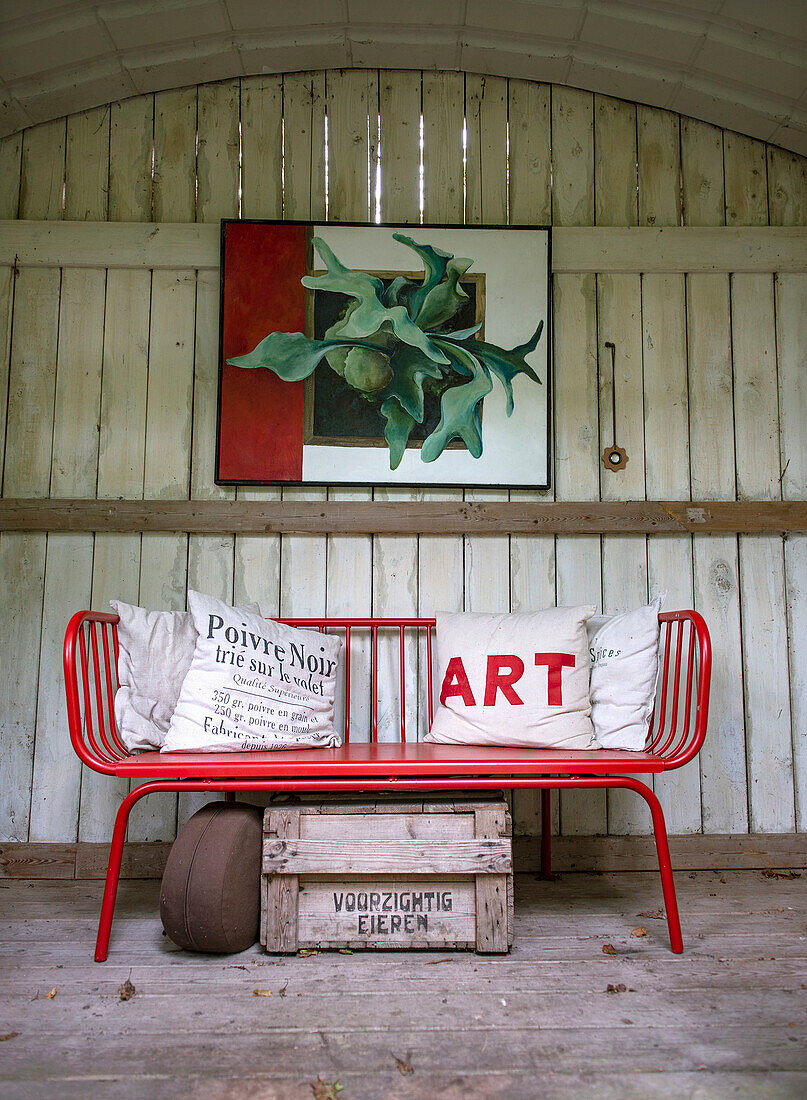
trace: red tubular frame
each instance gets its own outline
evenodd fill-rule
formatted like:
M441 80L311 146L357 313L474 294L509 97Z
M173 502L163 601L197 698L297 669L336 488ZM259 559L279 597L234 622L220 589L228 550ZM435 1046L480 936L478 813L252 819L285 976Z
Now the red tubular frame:
M85 765L105 774L146 780L124 797L115 820L95 955L97 962L106 960L129 812L138 800L152 792L222 792L229 800L239 791L300 792L487 790L510 788L541 789L541 869L551 873L551 788L620 788L633 790L647 801L653 824L672 951L680 953L683 947L663 810L654 791L631 773L668 771L692 761L703 744L708 718L711 648L708 630L701 616L693 611L661 613L662 681L645 752L562 753L557 751L472 748L457 750L406 741L405 632L426 632L426 699L429 724L433 713L432 637L434 618L298 618L281 620L291 625L345 631L345 749L251 754L181 754L129 754L121 743L115 726L113 701L116 685L117 615L85 611L72 616L65 635L64 662L69 731L73 748ZM398 635L398 665L400 747L378 742L378 631L393 628ZM369 744L351 743L351 636L361 627L371 632L371 723Z

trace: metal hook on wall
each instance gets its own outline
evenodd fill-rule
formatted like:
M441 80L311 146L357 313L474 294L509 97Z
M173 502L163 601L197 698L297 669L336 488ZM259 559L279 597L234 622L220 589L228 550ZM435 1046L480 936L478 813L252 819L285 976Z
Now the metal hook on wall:
M625 449L619 446L616 441L616 396L615 373L615 343L606 340L605 347L609 349L611 354L612 378L612 435L613 443L602 452L601 460L606 469L615 472L623 471L629 459Z

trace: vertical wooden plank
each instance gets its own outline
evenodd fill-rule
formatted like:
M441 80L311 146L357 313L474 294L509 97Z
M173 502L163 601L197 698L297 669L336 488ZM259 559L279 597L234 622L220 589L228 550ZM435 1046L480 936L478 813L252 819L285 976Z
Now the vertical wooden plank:
M644 459L641 303L640 277L632 275L599 275L597 279L598 297L600 398L600 451L612 443L612 422L613 394L610 352L604 345L607 339L616 344L616 420L617 442L626 449L629 460L624 470L616 473L601 468L601 499L606 500L642 499L645 494ZM609 535L602 538L603 611L607 614L624 612L648 602L646 537L631 535ZM631 792L614 790L608 792L609 833L648 832L649 816L645 803Z
M628 451L629 461L625 469L617 473L600 469L602 500L641 499L645 495L640 277L629 275L599 275L597 279L600 408L600 451L613 442L613 410L615 406L617 442ZM596 94L594 99L595 213L597 225L635 225L638 218L636 168L636 106ZM632 536L607 536L602 539L603 609L607 614L628 610L647 601L647 557L645 537ZM650 819L643 802L630 792L614 790L607 793L609 833L646 832ZM615 370L611 371L611 358L605 342L610 341L616 345Z
M807 158L768 144L767 151L768 202L770 225L807 225Z
M594 101L595 155L595 207L597 224L617 226L636 225L638 216L636 163L637 165L636 108L634 104L597 94Z
M7 415L12 323L15 283L14 271L11 267L0 268L0 439L5 445Z
M780 275L777 280L776 303L781 422L782 485L784 499L804 499L807 483L807 445L804 426L807 421L807 331L805 327L807 295L807 275ZM807 830L807 744L802 733L807 722L807 536L791 535L785 539L785 579L786 583L791 686L791 705L795 782L796 828L801 831Z
M198 87L197 100L197 183L198 187L197 210L197 221L217 221L222 218L238 217L239 211L239 156L240 86L237 80L203 84Z
M594 179L594 130L593 119L594 101L591 92L557 86L552 86L552 224L566 226L589 226L595 224Z
M724 131L724 155L726 224L731 226L768 225L768 210L766 148L764 143L730 131Z
M422 77L424 222L461 224L464 216L463 162L464 78L461 73L424 72ZM418 540L418 614L425 616L434 615L437 610L461 611L463 607L463 540L461 536L445 535L441 536L420 536ZM421 499L432 501L462 501L461 488L439 489L422 489ZM428 726L428 708L423 706L419 715L419 736L424 736ZM423 644L420 656L421 675L426 669L426 648Z
M711 226L724 224L725 211L723 156L723 133L720 128L689 118L681 118L681 156L683 208L685 224L689 226Z
M637 105L638 174L639 192L639 225L652 226L675 226L681 224L682 216L680 171L681 167L680 142L680 118L678 114L642 105Z
M778 275L775 282L780 423L780 453L782 494L785 499L803 499L807 482L807 434L804 429L807 418L807 332L804 327L807 316L807 275ZM794 759L796 828L801 831L807 830L807 743L801 733L807 725L807 536L790 534L784 543L791 687L791 711ZM768 146L768 187L770 222L779 225L807 225L807 159Z
M110 105L109 216L112 221L147 221L151 218L152 198L153 114L153 95L136 96Z
M148 340L151 297L151 277L149 271L117 270L107 272L105 308L97 493L99 497L142 497L148 367ZM108 213L111 220L148 221L152 215L153 96L143 96L111 105ZM111 598L138 603L141 539L139 535L100 534L95 537L91 606L105 610ZM78 834L79 841L109 841L117 807L128 790L128 783L83 769Z
M60 665L65 624L76 608L90 605L94 540L91 534L49 534L47 544L42 644L40 649L37 721L31 806L30 840L73 842L77 835L81 766L72 753L65 753L66 710ZM50 483L51 496L94 497L97 471L106 274L101 270L68 269L63 270L59 318L53 446ZM67 118L65 214L69 220L103 220L107 213L109 154L109 107L104 107Z
M510 79L508 86L508 159L509 219L511 224L539 225L548 223L551 218L550 167L550 98L548 86ZM510 606L512 611L534 610L555 604L555 540L553 535L537 536L512 536L510 540ZM540 793L536 791L513 791L513 819L515 831L520 835L538 835L540 831ZM510 490L511 501L554 499L554 486L547 491Z
M242 217L280 219L283 215L283 78L279 75L245 78L241 83L241 124L242 156L241 163ZM236 536L234 564L234 602L238 604L257 601L264 613L276 615L279 609L280 537L274 535ZM246 500L280 500L281 494L279 488L261 487L253 489L237 488L236 498Z
M694 536L693 541L695 605L709 624L715 655L712 672L709 733L700 755L703 829L715 833L747 830L747 784L742 687L743 678L739 594L739 562L736 536ZM727 275L687 275L691 490L696 499L733 499L736 492L729 285ZM725 223L725 191L722 130L685 117L681 120L683 209L686 226L717 226Z
M328 218L332 221L372 221L374 216L379 104L378 78L375 71L345 70L330 72L326 76L327 92L329 170ZM369 615L372 609L373 589L373 539L369 536L330 535L327 539L326 602L328 615ZM351 693L350 706L353 740L368 740L370 735L370 640L365 631L351 637ZM373 491L365 488L341 488L327 491L329 500L370 501ZM336 712L340 728L344 704L344 684L340 684ZM392 695L392 684L385 684L387 699Z
M378 76L378 107L380 118L381 201L382 221L413 223L420 221L420 125L422 90L420 71L382 71ZM371 194L374 190L375 178L371 168ZM372 103L369 107L372 116Z
M719 833L740 832L747 830L747 790L742 687L743 680L739 596L739 571L736 535L708 535L693 537L695 606L704 616L710 630L715 656L712 668L709 730L700 756L703 826L705 832ZM736 490L729 292L727 276L700 274L687 276L691 491L695 499L733 499Z
M14 290L13 271L9 268L0 269L0 440L5 441L8 394L9 364ZM18 216L19 208L23 135L19 133L0 141L0 219L13 219Z
M420 221L419 195L421 87L420 71L383 72L379 78L382 217L387 222L416 223ZM374 616L416 615L418 606L418 541L416 536L373 536L372 604ZM400 740L399 657L399 638L381 639L378 654L379 740ZM416 638L407 637L405 647L405 677L406 738L417 740L419 699ZM417 493L411 489L394 487L374 490L374 500L401 501L416 499Z
M551 115L550 86L529 81L511 79L508 83L509 189L510 224L547 225L551 223L551 166L550 143Z
M788 675L787 614L785 593L784 548L781 536L739 536L745 704L745 734L749 778L749 824L753 831L783 831L795 828L793 753ZM782 495L773 278L767 275L736 275L731 277L732 350L734 373L734 423L737 446L737 491L739 499L778 499ZM724 136L726 224L768 224L768 211L765 149L762 143L727 132Z
M685 283L683 275L644 275L642 291L646 472L647 495L649 499L690 499ZM693 607L693 567L691 538L687 536L659 536L647 538L649 594L651 598L666 590L668 610ZM669 831L674 834L701 831L701 801L699 768L696 760L684 768L654 777L654 789L661 799Z
M599 424L597 360L597 312L595 276L563 275L554 280L554 365L555 493L558 500L599 499ZM593 95L588 92L552 86L552 220L555 225L594 225L594 148ZM559 605L601 602L601 538L584 536L556 538L556 594ZM560 829L565 834L595 834L607 832L606 792L560 791L559 807Z
M233 218L239 215L240 84L236 80L198 86L197 92L197 177L196 222L217 222L222 218ZM216 416L218 377L218 273L212 278L200 272L197 279L193 426L191 458L191 497L205 499L232 498L235 492L214 485ZM230 535L190 536L188 544L188 587L213 595L229 603L233 600L234 537ZM178 802L177 828L181 827L194 812L211 799L205 795L180 795Z
M215 222L224 217L238 216L239 86L237 80L199 86L197 96L197 192L196 221ZM234 491L214 486L216 408L218 376L218 278L209 281L200 275L197 295L193 443L191 464L193 497L205 499L233 498ZM229 602L232 598L233 540L231 536L192 536L189 541L189 584Z
M282 183L283 79L279 74L244 78L241 83L241 126L242 156L241 161L242 217L247 218L259 218L276 219L281 217L283 204Z
M506 953L509 947L508 924L508 883L511 877L506 874L479 874L475 878L476 924L476 952L481 953ZM476 838L499 837L506 835L507 827L503 813L494 809L474 811L475 825L474 834Z
M283 203L284 217L324 221L326 208L325 175L325 73L300 73L284 77L284 184ZM280 610L283 615L322 615L326 609L326 539L321 536L292 535L283 537L281 543ZM283 490L283 500L325 499L325 491L318 488L309 489L289 488Z
M296 952L298 947L298 925L299 879L297 875L281 875L263 876L265 884L265 905L262 926L266 927L263 942L269 952L290 953ZM277 840L297 839L300 834L300 812L295 810L287 811L268 810L264 829L264 844Z
M196 153L197 89L191 87L157 93L154 98L154 152L153 217L156 222L193 222L195 217L196 193Z
M466 75L465 105L467 137L466 164L466 223L471 224L505 224L508 216L507 170L507 82L500 78ZM473 611L510 611L509 560L509 536L477 536L465 538L465 609ZM466 489L465 499L471 501L507 501L509 495L506 489L486 490Z
M467 224L505 224L508 216L507 161L507 85L504 79L466 74L465 83L466 149L466 186L465 219ZM505 612L510 610L510 538L504 535L466 537L464 552L464 606L466 611ZM467 501L507 501L510 495L506 489L466 489L464 495ZM507 792L508 803L512 806L512 792Z
M45 561L45 536L13 536L4 534L0 543L0 569L4 578L3 613L7 626L2 641L2 677L0 681L0 734L3 743L2 782L0 789L0 836L3 841L28 841L34 737L38 660L41 630Z
M155 271L153 275L148 360L147 414L145 427L144 494L148 499L186 499L189 493L193 393L194 349L195 271ZM188 556L187 535L144 533L142 537L139 582L139 604L157 610L184 610L186 602ZM137 841L169 840L173 838L176 822L176 796L164 794L143 800L135 807L130 818L129 839Z
M150 273L134 270L108 271L105 314L98 481L98 497L142 497L148 367L148 342L151 282ZM137 604L139 595L141 537L137 535L100 534L96 536L93 570L92 606L104 610L113 598ZM118 806L128 790L127 780L112 780L84 768L82 780L79 841L108 841Z
M557 500L599 500L600 461L597 361L597 308L595 275L571 275L555 276L554 323L555 484ZM601 538L597 536L560 536L556 539L558 605L601 604ZM602 790L579 791L565 790L560 792L560 829L564 835L593 835L607 832L606 792Z
M67 120L65 182L65 218L72 221L105 220L107 213L107 199L109 174L110 107L106 105L78 114L70 115Z
M63 217L63 196L65 165L66 119L62 118L33 127L25 131L23 137L19 216L28 219L58 219Z
M21 268L16 281L13 327L13 341L11 349L4 479L4 495L25 496L48 495L52 450L60 280L59 269Z
M38 677L43 607L46 536L41 534L5 534L0 542L0 575L3 579L3 616L6 627L0 643L0 738L3 742L2 779L0 786L0 837L24 842L29 836ZM4 496L47 496L49 491L55 390L60 274L59 270L21 270L14 289L13 340L10 350L3 492ZM0 180L0 192L20 193L19 216L32 219L59 219L62 215L62 185L64 177L65 124L63 120L25 131L22 147L21 178L13 169L8 179ZM13 206L13 196L5 204Z
M795 828L793 793L793 757L788 676L787 622L784 583L784 556L781 536L739 536L745 697L746 740L749 777L749 815L751 831L778 832ZM773 280L769 275L733 275L732 280L732 345L735 393L735 436L737 440L737 486L739 499L778 499L781 494Z
M17 218L19 213L21 168L23 132L0 139L0 219L7 220Z

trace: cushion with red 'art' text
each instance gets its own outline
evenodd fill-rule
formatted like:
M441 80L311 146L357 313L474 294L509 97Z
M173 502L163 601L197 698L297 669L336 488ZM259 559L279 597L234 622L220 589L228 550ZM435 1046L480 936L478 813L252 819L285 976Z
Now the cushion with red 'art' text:
M592 604L509 614L445 613L437 615L437 660L441 702L426 740L433 743L493 745L580 750L595 748L589 696L589 660L586 623L596 610Z

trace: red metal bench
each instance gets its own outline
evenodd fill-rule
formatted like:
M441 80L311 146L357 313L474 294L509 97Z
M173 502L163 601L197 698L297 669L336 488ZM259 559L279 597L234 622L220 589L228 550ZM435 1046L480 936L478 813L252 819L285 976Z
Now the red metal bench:
M107 775L144 781L123 799L115 821L95 954L97 962L106 959L129 811L140 798L155 792L222 792L230 799L239 791L301 792L485 790L503 788L540 789L542 793L541 868L549 874L551 850L549 791L553 788L627 788L643 796L651 811L672 950L679 954L683 947L665 824L661 804L652 789L635 775L650 775L681 767L696 756L703 742L707 723L711 658L709 633L702 617L692 610L660 614L662 644L661 683L645 752L603 750L589 752L427 744L406 739L406 653L414 635L422 643L425 687L422 696L430 724L433 713L432 650L433 618L325 618L280 620L289 624L343 632L345 644L343 711L345 744L341 748L233 753L128 753L115 728L113 700L117 684L117 615L85 611L72 616L63 647L70 737L76 753L87 766ZM351 650L362 633L367 637L369 655L370 729L363 731L368 741L351 740ZM396 725L400 742L379 741L379 646L397 682Z

